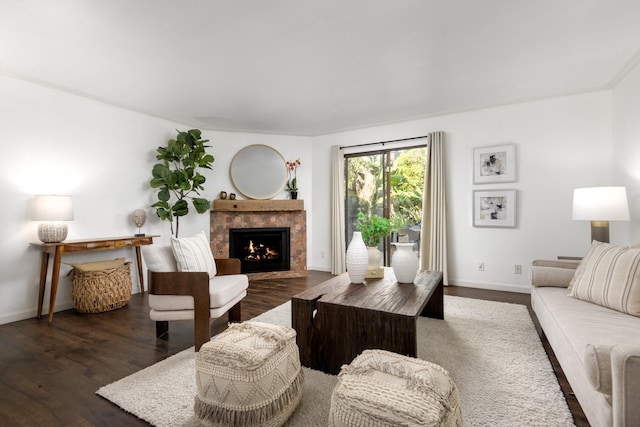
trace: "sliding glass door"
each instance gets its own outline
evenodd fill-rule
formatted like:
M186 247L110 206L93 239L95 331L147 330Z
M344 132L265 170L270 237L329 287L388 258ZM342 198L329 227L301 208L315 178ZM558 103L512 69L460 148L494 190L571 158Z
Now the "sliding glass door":
M426 146L408 148L381 150L373 152L345 154L345 226L346 245L350 242L360 212L368 217L378 215L387 218L400 225L399 233L392 238L415 243L414 248L418 251L422 216L422 197L424 181ZM389 239L385 239L378 248L384 253L385 266L390 264L390 250Z

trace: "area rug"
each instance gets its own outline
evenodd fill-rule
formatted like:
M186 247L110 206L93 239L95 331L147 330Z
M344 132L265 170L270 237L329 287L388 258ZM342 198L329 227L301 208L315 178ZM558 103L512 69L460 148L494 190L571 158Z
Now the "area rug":
M445 320L418 318L418 357L439 364L448 370L459 390L464 426L545 426L573 426L572 417L547 357L525 306L449 296L445 296L444 308ZM155 426L201 426L193 414L193 402L196 394L194 361L195 352L190 348L116 382L100 388L97 393L120 407ZM302 402L289 420L286 426L327 426L331 393L338 378L305 367L305 377ZM254 319L259 321L290 326L290 303L286 303Z

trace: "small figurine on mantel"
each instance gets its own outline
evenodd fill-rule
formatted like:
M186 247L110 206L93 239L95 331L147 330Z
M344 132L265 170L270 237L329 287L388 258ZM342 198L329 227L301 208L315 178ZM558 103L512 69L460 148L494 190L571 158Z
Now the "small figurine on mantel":
M138 227L138 232L133 236L137 237L141 237L146 235L140 231L141 227L145 224L146 220L146 212L142 209L137 209L133 211L132 216L132 220L134 224Z

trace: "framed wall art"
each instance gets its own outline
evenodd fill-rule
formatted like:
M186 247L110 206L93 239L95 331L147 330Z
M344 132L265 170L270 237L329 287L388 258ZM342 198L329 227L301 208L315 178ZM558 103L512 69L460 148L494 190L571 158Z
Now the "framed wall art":
M516 181L515 143L495 146L474 148L473 153L473 169L474 177L473 184L512 182Z
M479 191L473 191L473 227L516 227L516 190L495 190Z

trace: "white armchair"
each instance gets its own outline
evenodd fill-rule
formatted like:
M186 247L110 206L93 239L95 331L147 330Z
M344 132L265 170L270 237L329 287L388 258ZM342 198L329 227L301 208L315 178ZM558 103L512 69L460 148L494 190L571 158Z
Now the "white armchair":
M240 274L240 261L236 259L213 259L210 249L202 256L209 256L212 268L207 268L208 271L185 271L185 266L177 262L171 245L155 245L143 246L143 255L148 271L150 318L156 322L156 336L160 338L168 335L168 321L194 319L195 351L199 350L204 343L210 340L211 334L210 329L211 319L219 318L228 313L230 322L241 322L241 300L247 295L248 281L247 275ZM199 266L190 266L197 269Z

